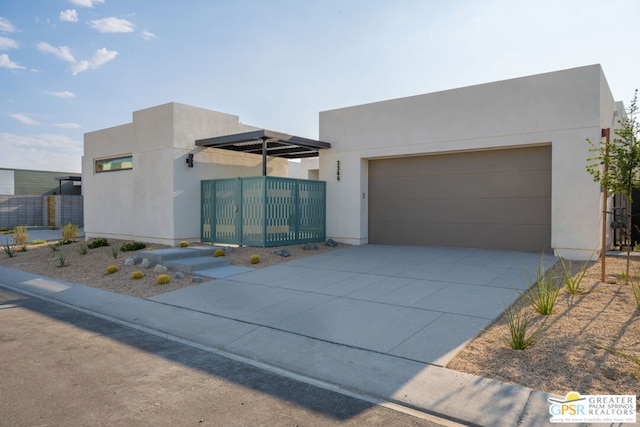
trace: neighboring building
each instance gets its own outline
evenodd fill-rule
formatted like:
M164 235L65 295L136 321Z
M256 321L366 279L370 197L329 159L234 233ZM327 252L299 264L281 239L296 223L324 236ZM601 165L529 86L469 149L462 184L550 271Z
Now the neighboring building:
M37 195L81 195L81 173L75 173L18 169L0 168L0 195L28 195L32 196Z
M584 67L416 96L320 112L320 140L331 141L331 149L320 154L320 179L327 181L327 235L339 241L355 244L429 245L534 251L554 250L555 254L572 259L587 259L601 248L602 197L599 186L586 171L587 158L592 156L587 140L600 141L602 128L613 128L624 113L623 104L615 102L600 65Z
M258 128L240 123L239 117L177 103L169 103L134 112L130 123L85 134L83 164L85 232L87 237L103 237L177 245L181 240L196 241L200 239L200 210L201 180L262 175L262 156L194 145L196 140L257 130ZM267 175L287 177L289 163L286 159L268 157ZM189 155L193 155L193 168L188 163Z

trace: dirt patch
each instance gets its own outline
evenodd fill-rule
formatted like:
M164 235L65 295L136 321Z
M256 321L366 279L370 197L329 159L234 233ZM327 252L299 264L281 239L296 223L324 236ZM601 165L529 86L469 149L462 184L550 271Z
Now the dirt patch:
M536 314L522 297L514 306L521 312L528 312L534 319L532 327L543 326L549 328L538 342L524 350L512 350L503 339L509 336L509 329L504 314L500 318L469 344L449 363L448 368L565 396L570 391L576 391L582 394L636 394L640 388L640 364L600 349L595 345L600 345L640 357L640 317L631 285L625 284L620 273L625 270L625 259L607 257L606 271L611 274L605 283L600 281L600 262L591 262L579 288L584 292L579 295L571 295L564 287L560 292L552 316L543 316ZM633 260L631 271L640 271L640 260ZM561 268L558 264L554 269L556 277L561 277Z
M171 283L157 286L156 281L158 275L152 268L144 268L139 265L125 266L125 259L130 256L135 256L137 252L119 252L114 259L112 248L120 247L124 242L110 241L112 246L89 249L86 254L81 254L80 249L87 242L78 241L59 247L58 251L53 251L51 243L28 247L26 252L17 251L14 257L9 257L4 253L0 253L0 265L69 282L82 284L121 294L144 298L194 285L193 279L197 274L184 274L184 278L179 279L175 277L175 272L169 271ZM227 251L233 265L260 268L334 250L346 246L339 243L337 247L331 247L322 243L310 244L311 250L304 250L305 245L300 245L266 248L234 247ZM144 273L143 279L133 280L130 275L138 269ZM273 253L278 249L285 249L290 252L291 257L283 257ZM260 258L260 263L251 265L249 257L256 253ZM112 274L106 274L107 266L114 265L118 267L118 271ZM164 245L148 244L147 248L160 249L169 247ZM203 276L204 281L215 280ZM64 267L59 267L64 257Z

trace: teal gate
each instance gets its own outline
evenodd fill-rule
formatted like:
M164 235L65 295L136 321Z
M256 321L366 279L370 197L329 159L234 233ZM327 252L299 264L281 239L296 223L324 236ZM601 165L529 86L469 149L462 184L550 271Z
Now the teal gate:
M207 180L201 182L201 241L203 242L265 247L325 241L326 237L326 183L322 181L315 181L264 176L243 178Z

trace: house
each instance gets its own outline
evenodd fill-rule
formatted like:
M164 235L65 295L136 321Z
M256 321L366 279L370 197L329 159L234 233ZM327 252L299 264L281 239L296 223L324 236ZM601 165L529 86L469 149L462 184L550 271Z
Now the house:
M332 142L332 148L321 153L319 161L320 179L327 182L327 230L330 238L353 244L425 245L553 252L569 259L587 259L601 247L602 199L600 187L584 169L590 156L588 140L600 142L602 129L614 128L624 113L623 105L614 101L600 64L416 96L320 112L320 139Z
M177 103L170 103L133 112L133 122L88 133L84 137L83 171L85 231L87 238L100 237L176 245L183 240L196 241L200 239L201 221L200 213L201 181L213 179L258 176L263 172L271 176L287 177L289 173L289 160L271 155L263 162L262 156L242 152L196 145L196 141L255 131L260 132L259 128L241 123L236 116Z
M587 259L600 249L603 194L585 168L590 154L588 140L599 142L603 129L614 128L625 114L623 104L614 100L600 64L578 68L320 112L320 141L284 136L241 123L237 116L171 103L133 112L133 122L85 134L83 173L85 200L85 232L88 237L105 237L174 244L182 240L198 240L204 227L201 215L201 182L206 180L264 175L285 177L289 175L289 160L277 156L304 148L310 150L296 167L302 177L326 182L326 237L350 244L430 245L538 252L549 251L569 259Z

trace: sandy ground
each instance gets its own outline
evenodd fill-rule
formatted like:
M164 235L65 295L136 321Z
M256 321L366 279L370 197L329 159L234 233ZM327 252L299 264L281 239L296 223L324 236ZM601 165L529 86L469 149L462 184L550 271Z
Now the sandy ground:
M580 287L580 295L571 295L563 288L560 292L553 314L548 316L537 315L522 298L514 305L520 311L530 313L533 319L532 328L542 326L549 328L538 342L524 350L513 350L504 342L510 331L503 315L460 352L449 364L447 368L562 395L574 390L582 394L637 394L640 389L640 364L595 347L601 345L640 358L640 316L631 285L624 284L620 274L625 270L625 259L607 257L607 282L600 282L600 262L591 262ZM146 297L192 285L192 275L177 280L171 271L171 284L157 285L154 269L143 269L139 266L124 266L124 259L133 253L120 252L115 260L109 247L92 249L84 256L77 251L83 242L76 242L62 247L62 252L53 252L47 245L31 247L11 258L0 251L0 265L76 283L80 283L110 291L140 297ZM233 265L248 266L259 268L332 250L322 243L317 243L317 250L303 250L301 245L285 247L293 256L285 258L273 254L274 248L235 248L229 255ZM142 279L133 281L130 277L134 270L142 270L146 276ZM109 275L105 275L106 267L112 264L119 266L119 272ZM254 253L262 257L259 264L251 265L248 258ZM632 271L640 271L640 260L632 260ZM561 269L559 264L554 270L561 286ZM65 267L59 267L61 253L66 257ZM574 263L575 272L581 263ZM157 250L162 246L154 245Z

